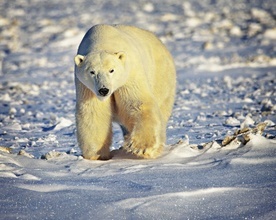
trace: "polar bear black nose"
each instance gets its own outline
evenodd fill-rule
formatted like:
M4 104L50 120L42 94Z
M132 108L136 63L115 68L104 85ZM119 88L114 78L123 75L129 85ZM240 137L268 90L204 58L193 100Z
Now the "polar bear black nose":
M108 94L109 90L109 89L106 88L103 88L99 89L99 91L100 95L105 96Z

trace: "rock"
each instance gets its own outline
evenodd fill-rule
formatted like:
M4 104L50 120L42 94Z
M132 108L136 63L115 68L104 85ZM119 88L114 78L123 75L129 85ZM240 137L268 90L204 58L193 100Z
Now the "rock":
M252 131L253 134L262 134L264 130L267 126L267 123L263 122L259 123Z
M261 111L264 112L269 112L275 110L276 110L276 106L274 105L273 104L271 100L269 99L265 99L260 103L262 104Z
M45 159L48 160L62 156L66 155L66 153L65 152L51 151L47 153L44 155L42 155L41 159Z
M268 124L266 125L270 127L275 126L275 123L273 121L269 120L265 120L264 123Z
M253 37L259 33L261 33L262 29L262 26L260 24L256 23L251 23L250 25L249 23L247 34L248 37Z
M24 150L20 150L18 154L19 155L20 155L30 158L34 158L34 156L32 154L28 153Z
M241 124L240 126L242 128L240 129L247 128L252 125L254 125L255 122L248 114L245 119Z
M227 145L231 142L237 137L233 136L226 136L222 142L222 146L226 146Z
M3 152L8 153L12 153L12 148L8 147L0 146L0 151Z
M239 129L234 132L234 134L235 136L246 133L247 132L251 130L247 127L244 128L240 129Z
M212 42L208 41L204 43L203 42L202 49L205 50L210 50L214 49L214 46Z

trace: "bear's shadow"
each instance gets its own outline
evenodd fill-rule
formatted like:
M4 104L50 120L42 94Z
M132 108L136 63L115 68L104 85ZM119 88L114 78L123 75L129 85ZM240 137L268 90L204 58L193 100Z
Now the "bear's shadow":
M114 160L119 159L126 159L137 160L141 160L142 158L135 155L124 150L125 149L119 148L121 149L112 150L110 153L110 155L112 160L116 159Z

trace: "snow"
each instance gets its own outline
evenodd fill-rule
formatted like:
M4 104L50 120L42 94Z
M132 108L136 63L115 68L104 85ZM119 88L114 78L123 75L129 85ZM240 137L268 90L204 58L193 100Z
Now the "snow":
M108 0L50 1L23 0L17 1L1 0L0 5L0 194L0 219L276 219L276 179L275 175L276 155L276 121L275 46L276 6L273 0L261 1L212 1L206 0L184 1L180 0L124 1ZM90 161L83 159L76 142L74 113L75 98L73 57L84 34L91 26L100 23L121 23L135 25L155 32L171 51L176 63L178 83L175 105L167 129L167 144L163 156L154 160L141 160L120 150L123 140L119 128L115 123L112 150L113 159L106 161Z

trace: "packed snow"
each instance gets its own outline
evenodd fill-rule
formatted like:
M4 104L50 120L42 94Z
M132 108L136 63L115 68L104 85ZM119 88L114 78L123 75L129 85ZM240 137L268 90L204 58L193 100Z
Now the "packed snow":
M47 1L25 0L14 1L2 0L0 4L0 200L0 219L272 219L276 219L276 125L276 59L275 55L276 41L276 5L274 0L259 1L231 0L201 0L187 1L179 0L125 1L73 0ZM155 160L141 160L122 151L123 138L118 125L114 124L114 135L112 147L112 159L105 161L91 161L83 159L76 142L74 111L75 105L74 70L73 58L84 34L92 26L101 23L114 23L135 25L152 31L164 42L174 57L177 70L178 85L174 109L167 128L167 144L164 154Z

